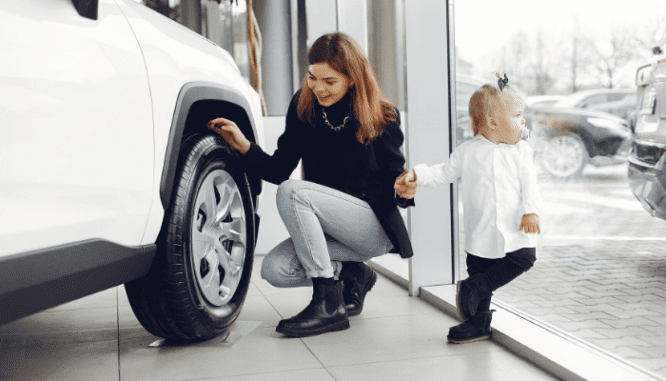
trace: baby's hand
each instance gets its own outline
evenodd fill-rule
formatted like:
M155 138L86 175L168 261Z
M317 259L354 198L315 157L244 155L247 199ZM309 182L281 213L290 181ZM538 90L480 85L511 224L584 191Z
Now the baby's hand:
M539 218L537 214L531 213L533 214L529 214L523 215L519 230L524 230L525 233L535 233L540 234Z
M416 177L414 170L405 170L396 180L394 184L394 188L397 194L402 197L408 199L414 198L417 188L416 181L415 183Z

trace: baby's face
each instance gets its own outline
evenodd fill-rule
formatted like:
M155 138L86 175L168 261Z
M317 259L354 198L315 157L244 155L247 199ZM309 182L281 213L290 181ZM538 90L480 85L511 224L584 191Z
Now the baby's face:
M521 99L517 96L503 92L502 96L506 106L498 112L497 119L498 133L500 142L513 145L518 143L521 139L521 131L525 128L524 109L524 105Z

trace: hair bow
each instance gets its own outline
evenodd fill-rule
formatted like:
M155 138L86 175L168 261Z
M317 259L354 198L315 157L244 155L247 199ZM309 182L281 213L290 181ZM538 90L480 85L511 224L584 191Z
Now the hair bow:
M503 80L497 73L498 79L498 86L501 92L503 89L503 88L507 86L509 81L505 72Z

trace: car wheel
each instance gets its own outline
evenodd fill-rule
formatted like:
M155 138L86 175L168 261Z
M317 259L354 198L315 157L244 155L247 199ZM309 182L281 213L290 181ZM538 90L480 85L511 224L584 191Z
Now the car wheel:
M146 330L155 335L166 338L192 341L208 339L226 331L239 315L249 287L255 243L254 213L249 183L233 151L219 137L199 134L190 137L182 143L174 185L174 195L165 216L163 227L157 242L158 251L149 275L125 285L130 304L137 318Z
M549 138L543 145L541 153L541 162L544 169L553 177L559 179L567 179L580 176L589 160L589 156L586 148L580 137L574 134L568 134L564 135L560 135Z

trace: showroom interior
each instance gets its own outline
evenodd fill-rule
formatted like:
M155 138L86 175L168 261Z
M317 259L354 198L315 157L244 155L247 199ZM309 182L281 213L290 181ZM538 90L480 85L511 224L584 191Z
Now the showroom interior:
M277 322L298 312L309 297L310 289L276 289L259 277L260 258L288 236L273 201L278 187L265 182L260 206L261 222L251 287L243 310L229 338L185 345L163 346L133 318L122 285L0 327L2 341L42 342L43 346L1 346L4 373L9 379L116 380L664 380L666 374L666 221L650 215L630 191L626 161L587 160L574 176L558 177L546 170L538 176L545 207L536 264L527 274L495 293L492 340L462 345L446 343L448 327L459 323L455 300L456 282L466 278L461 196L458 185L419 190L415 207L403 211L415 253L409 260L388 253L368 263L381 276L362 315L351 320L352 329L308 338L284 338L274 331ZM585 89L608 88L635 89L635 70L651 56L634 55L615 67L615 76L597 74L594 57L569 87L567 71L553 58L573 43L565 38L549 40L536 25L554 16L531 8L520 11L534 19L515 35L500 24L517 16L513 10L473 0L139 0L228 50L249 82L257 85L263 99L266 151L270 153L284 129L285 114L294 93L300 88L306 71L309 45L323 33L341 31L352 37L367 54L384 94L400 109L405 141L403 149L408 165L444 163L466 133L460 113L464 77L486 82L492 69L508 73L526 95L565 95ZM481 44L474 34L485 35L490 47ZM506 48L493 36L505 33ZM666 7L659 14L666 25ZM257 29L249 34L248 21ZM585 23L572 22L572 30Z

